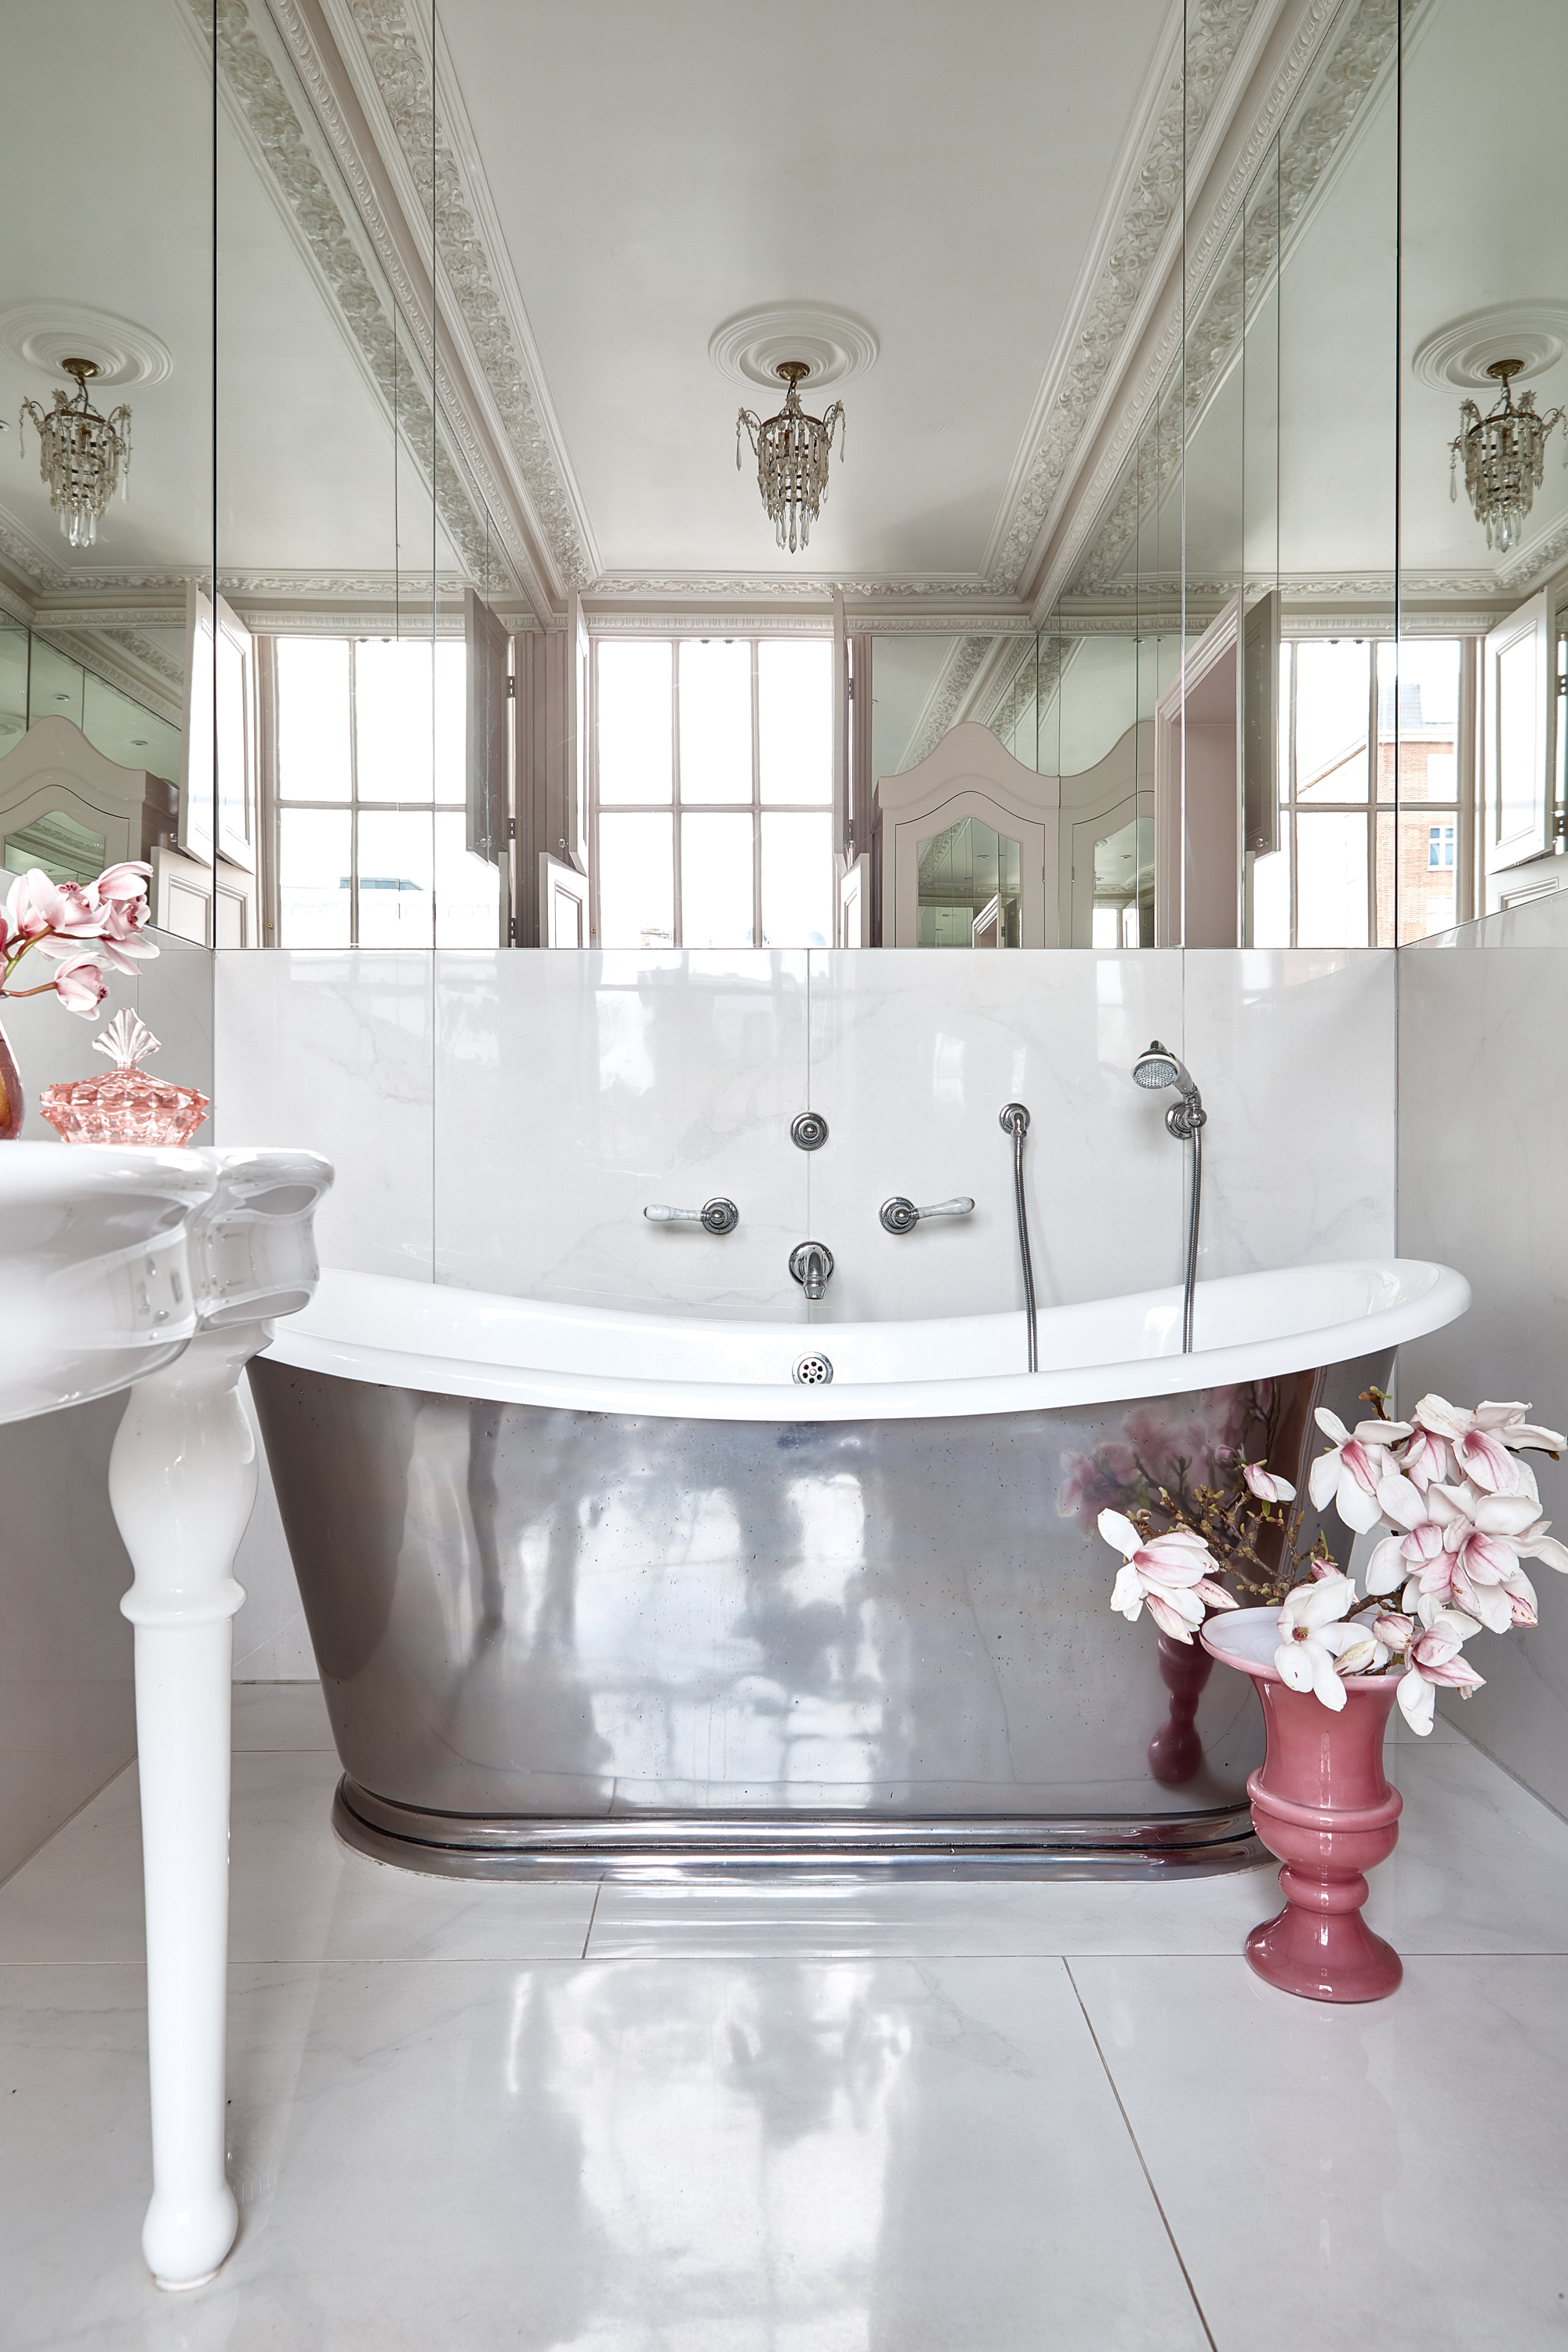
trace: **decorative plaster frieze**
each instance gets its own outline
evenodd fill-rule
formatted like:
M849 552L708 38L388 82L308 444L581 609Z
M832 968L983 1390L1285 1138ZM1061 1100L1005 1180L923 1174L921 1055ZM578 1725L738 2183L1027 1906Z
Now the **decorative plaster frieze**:
M595 571L564 478L564 457L547 429L518 348L519 338L501 298L465 176L447 131L456 89L437 108L429 63L404 0L347 0L350 11L397 144L434 230L436 253L502 422L529 497L562 577L572 585L584 586Z
M897 765L900 773L920 763L948 731L994 642L988 635L963 636L948 654Z
M215 14L220 69L257 149L310 256L321 286L350 333L407 449L431 485L440 522L474 577L494 579L500 559L443 439L428 396L398 336L396 319L372 278L281 77L253 24L247 0L189 0L199 26L206 32L208 16ZM273 17L289 41L293 62L301 66L300 47L310 48L302 25L287 0L277 0ZM365 200L371 194L362 166L346 175ZM314 96L327 88L318 62L306 77ZM347 134L335 143L334 163L342 166Z
M1087 304L1073 349L1038 445L1022 479L991 568L991 586L1015 592L1085 431L1181 204L1184 153L1207 120L1259 0L1192 0L1187 19L1186 58L1179 63L1126 194L1121 222Z
M1247 144L1251 173L1233 172L1224 211L1229 241L1221 247L1217 215L1190 268L1184 352L1172 351L1152 406L1152 432L1124 464L1108 504L1095 514L1092 486L1081 510L1092 537L1064 593L1077 595L1104 593L1146 517L1154 514L1178 476L1182 451L1241 350L1245 322L1275 278L1284 255L1329 182L1364 117L1366 103L1393 65L1400 36L1401 0L1359 0L1335 18L1329 38L1311 58L1311 83L1280 131L1277 175L1263 202L1255 205L1243 233L1233 216L1267 157L1271 137L1257 128ZM1293 64L1292 95L1310 54L1300 36L1263 111L1274 121ZM1402 0L1406 29L1423 0Z

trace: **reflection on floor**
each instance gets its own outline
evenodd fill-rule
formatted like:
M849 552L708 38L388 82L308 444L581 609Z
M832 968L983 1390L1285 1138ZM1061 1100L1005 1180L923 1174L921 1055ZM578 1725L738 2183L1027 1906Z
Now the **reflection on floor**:
M1247 1971L1237 1946L1274 1893L1266 1873L1164 1885L471 1885L416 1878L342 1851L326 1825L335 1769L316 1691L254 1687L237 1708L230 2095L241 2240L217 2283L187 2298L161 2297L141 2268L137 2237L148 2187L134 1771L122 1775L0 1891L0 2339L10 2352L489 2352L497 2346L652 2352L1251 2352L1290 2336L1322 2351L1562 2347L1568 2338L1568 1828L1455 1734L1392 1750L1407 1808L1396 1858L1378 1874L1370 1916L1407 1958L1402 1992L1371 2009L1326 2010L1270 1991Z

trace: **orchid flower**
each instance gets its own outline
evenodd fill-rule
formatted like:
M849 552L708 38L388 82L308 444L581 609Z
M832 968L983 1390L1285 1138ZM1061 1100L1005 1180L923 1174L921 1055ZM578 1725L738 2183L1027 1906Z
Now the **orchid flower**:
M1243 1474L1247 1486L1257 1498L1267 1504L1277 1504L1294 1500L1297 1490L1291 1483L1278 1474L1271 1472L1260 1462L1243 1465Z
M107 984L99 963L90 956L80 956L58 965L54 977L54 986L66 1010L85 1017L94 1017L107 992Z
M1134 1622L1146 1601L1155 1623L1173 1639L1191 1643L1193 1629L1203 1622L1206 1608L1236 1608L1236 1600L1206 1572L1219 1566L1202 1539L1186 1528L1176 1528L1146 1541L1125 1516L1109 1507L1100 1512L1098 1524L1102 1538L1124 1554L1124 1563L1113 1588L1110 1607Z
M1422 1429L1449 1444L1458 1467L1471 1483L1493 1492L1518 1491L1517 1472L1523 1466L1513 1462L1511 1454L1526 1446L1561 1452L1566 1442L1563 1434L1528 1423L1524 1418L1530 1408L1525 1403L1485 1401L1471 1412L1458 1409L1434 1392L1417 1402L1415 1418Z
M1321 1430L1333 1441L1331 1448L1313 1460L1308 1488L1313 1503L1321 1511L1331 1497L1343 1522L1357 1533L1372 1529L1381 1517L1376 1488L1390 1467L1392 1445L1412 1434L1412 1423L1375 1420L1363 1421L1350 1432L1333 1412L1321 1406L1314 1416Z
M1483 1685L1484 1679L1460 1655L1463 1641L1480 1629L1474 1619L1457 1612L1444 1611L1406 1645L1407 1669L1397 1684L1398 1703L1412 1728L1424 1737L1434 1727L1436 1688L1441 1685L1468 1690Z
M1373 1639L1367 1628L1340 1623L1357 1599L1353 1580L1337 1572L1296 1588L1288 1594L1278 1621L1282 1640L1275 1654L1275 1669L1289 1686L1300 1692L1313 1691L1322 1704L1338 1713L1346 1703L1341 1664L1342 1654L1347 1662L1344 1671L1363 1672L1373 1663Z

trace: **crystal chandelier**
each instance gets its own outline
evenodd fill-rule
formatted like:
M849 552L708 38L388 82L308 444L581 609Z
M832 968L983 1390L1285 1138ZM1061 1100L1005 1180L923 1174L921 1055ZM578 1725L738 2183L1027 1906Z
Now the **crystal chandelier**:
M789 386L784 409L765 421L742 407L737 424L736 465L741 467L741 431L744 428L758 460L758 484L766 510L776 528L777 544L792 552L808 544L810 529L827 493L829 464L835 431L838 431L841 463L847 429L842 404L837 401L820 420L802 410L797 386L811 373L807 362L787 360L774 371Z
M1527 390L1516 408L1511 400L1511 379L1525 363L1512 359L1495 362L1486 373L1501 384L1501 402L1484 418L1474 400L1466 399L1461 405L1461 431L1451 445L1450 497L1457 501L1457 465L1463 452L1467 488L1478 520L1486 524L1488 544L1505 553L1519 541L1536 489L1542 481L1545 441L1565 415L1562 405L1544 416L1536 412L1533 393ZM1568 432L1564 435L1564 464L1568 467Z
M97 362L82 358L67 358L59 364L79 384L75 401L61 389L55 389L53 411L46 413L31 399L24 401L19 430L30 416L40 440L40 476L49 488L51 504L71 547L93 545L98 523L116 488L128 496L131 409L122 403L105 419L88 402L88 383L101 372Z

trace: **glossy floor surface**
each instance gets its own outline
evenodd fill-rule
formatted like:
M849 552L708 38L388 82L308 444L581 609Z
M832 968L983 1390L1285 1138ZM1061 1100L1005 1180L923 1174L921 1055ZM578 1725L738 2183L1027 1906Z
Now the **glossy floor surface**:
M1326 2010L1270 1990L1238 1957L1244 1931L1275 1904L1267 1872L1159 1885L1074 1883L516 1885L441 1882L382 1867L336 1845L326 1824L337 1769L315 1689L256 1687L237 1693L230 2031L231 2169L243 2210L238 2246L214 2285L174 2299L151 2286L136 2244L149 2182L134 1771L121 1776L0 1890L0 2333L5 2352L488 2352L500 2346L610 2352L1246 2352L1281 2341L1388 2352L1563 2347L1568 2338L1568 1828L1452 1731L1390 1748L1407 1808L1398 1853L1378 1875L1368 1916L1406 1958L1403 1990L1374 2008Z

